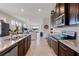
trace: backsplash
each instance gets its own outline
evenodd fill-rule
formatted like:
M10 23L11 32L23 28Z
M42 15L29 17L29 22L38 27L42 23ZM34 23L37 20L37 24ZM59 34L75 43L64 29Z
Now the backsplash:
M63 31L73 31L77 33L77 38L79 41L79 27L77 26L71 26L73 27L70 26L68 27L64 27L58 28L54 28L53 32L54 34L58 34L62 32Z

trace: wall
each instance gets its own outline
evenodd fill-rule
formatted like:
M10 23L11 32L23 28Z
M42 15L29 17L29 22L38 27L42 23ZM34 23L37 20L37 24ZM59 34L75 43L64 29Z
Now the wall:
M5 20L8 24L12 16L9 15L1 11L0 12L0 20L6 19Z
M9 24L10 24L10 28L14 28L15 27L11 25L11 20L14 20L20 22L24 24L21 20L17 19L17 18L7 14L4 12L0 10L0 20L3 20L3 18L5 22Z
M50 17L48 17L50 16L46 17L43 19L42 30L44 34L44 38L48 37L48 36L50 32ZM49 27L47 30L46 28L45 30L44 25L48 25Z

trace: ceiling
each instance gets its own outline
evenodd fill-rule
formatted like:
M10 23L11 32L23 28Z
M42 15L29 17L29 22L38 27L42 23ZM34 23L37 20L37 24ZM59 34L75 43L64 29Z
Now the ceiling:
M6 13L8 13L8 14L18 18L25 22L29 23L30 24L40 24L42 21L44 17L49 16L50 16L51 9L52 10L53 10L55 6L55 3L0 3L0 10ZM39 11L38 12L38 10L39 10Z

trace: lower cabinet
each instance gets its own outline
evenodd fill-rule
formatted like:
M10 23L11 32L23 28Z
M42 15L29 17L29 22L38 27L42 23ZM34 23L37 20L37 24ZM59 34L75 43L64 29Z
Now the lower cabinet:
M66 56L65 50L60 47L59 48L59 56Z
M31 36L30 34L27 38L27 42L28 48L26 49L29 49L31 44Z
M56 54L57 56L58 54L58 41L53 38L51 41L51 47L54 51Z
M58 54L58 40L54 39L56 38L50 38L50 36L47 40L49 46L53 49L56 54L57 56Z
M60 41L59 43L59 56L76 56L76 52L62 43Z
M53 49L57 56L79 56L79 53L78 53L72 49L61 42L57 40L54 38L51 39L51 38L47 40L49 46Z
M28 42L27 44L28 41L26 37L25 39L25 55L27 53L28 49Z
M30 47L31 43L31 36L30 35L28 36L18 43L18 56L24 56L27 52Z
M22 56L26 54L24 53L25 51L25 45L24 40L21 40L18 44L18 56Z
M79 53L75 54L78 56L79 56Z
M28 36L17 43L16 44L16 45L8 49L7 50L6 52L1 55L6 56L25 56L27 52L30 47L31 43L31 35Z

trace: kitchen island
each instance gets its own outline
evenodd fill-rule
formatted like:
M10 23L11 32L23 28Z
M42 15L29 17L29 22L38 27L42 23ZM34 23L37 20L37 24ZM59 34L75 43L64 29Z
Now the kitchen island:
M0 41L1 39L0 44L0 56L24 56L27 52L30 47L31 41L31 34L19 34L15 35L11 36L13 37L10 36L0 37Z

